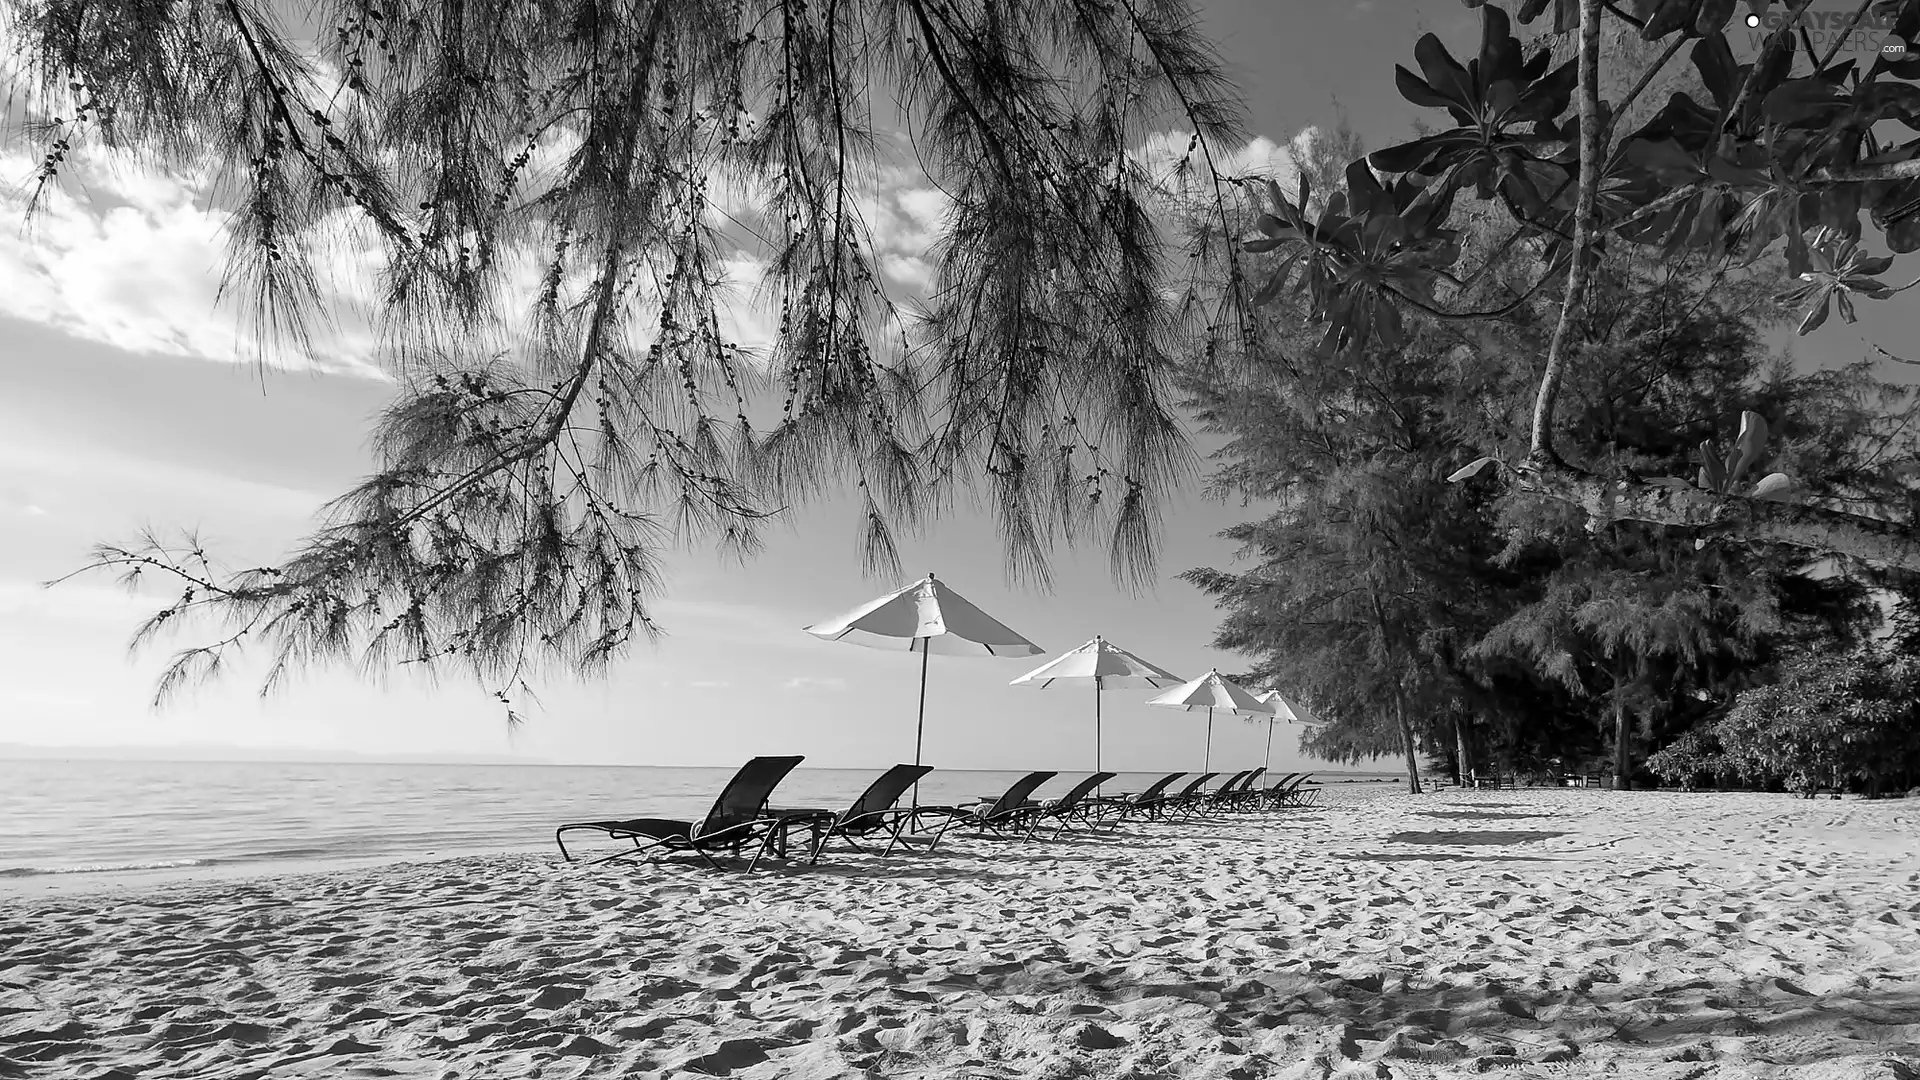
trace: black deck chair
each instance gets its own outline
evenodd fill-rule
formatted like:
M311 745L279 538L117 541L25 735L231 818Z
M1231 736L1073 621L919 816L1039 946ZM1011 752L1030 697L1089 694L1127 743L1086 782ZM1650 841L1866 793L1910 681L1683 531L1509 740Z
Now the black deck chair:
M1210 772L1200 775L1175 794L1164 799L1152 815L1157 818L1164 819L1175 813L1190 812L1200 799L1204 797L1203 785L1221 774Z
M913 810L895 805L905 792L934 768L922 765L896 764L876 779L848 809L834 815L814 849L810 865L817 860L826 843L834 837L840 837L857 850L865 852L856 838L887 836L888 842L883 854L890 854L911 822ZM807 822L796 818L787 823L789 827Z
M1225 808L1252 770L1243 770L1229 776L1227 780L1218 787L1210 791L1198 791L1189 803L1187 812L1194 815L1204 810L1210 811Z
M1273 809L1310 805L1318 797L1319 791L1317 786L1310 788L1304 787L1308 782L1311 774L1303 772L1290 775L1286 781L1267 792L1267 806Z
M1278 805L1280 794L1303 777L1304 773L1295 772L1285 774L1273 783L1267 786L1251 790L1249 794L1249 801L1260 808L1270 808Z
M1232 790L1223 794L1223 806L1228 809L1243 810L1248 808L1252 799L1256 797L1257 791L1255 786L1266 771L1264 766L1250 770Z
M1083 824L1098 812L1089 795L1095 788L1119 774L1112 772L1098 772L1083 780L1059 798L1045 802L1038 809L1029 827L1029 836L1042 822L1053 821L1058 823L1051 838L1057 838L1071 825L1077 822Z
M1321 794L1322 787L1311 780L1311 773L1302 773L1287 789L1280 793L1277 805L1284 807L1300 807L1316 805Z
M1142 815L1155 820L1165 820L1173 813L1183 808L1195 795L1204 784L1220 774L1211 772L1199 775L1177 791L1170 793L1163 791L1157 798L1140 802L1135 809L1128 811L1129 816Z
M800 756L756 757L743 766L722 790L706 817L698 823L672 819L646 818L573 823L560 826L554 835L564 858L573 862L573 855L565 848L563 833L575 830L602 831L612 838L633 840L634 847L593 861L599 863L635 855L693 851L709 865L718 866L709 852L723 850L737 856L749 843L758 847L747 869L752 870L781 833L786 819L769 815L766 805L773 790L804 758Z
M1111 816L1118 821L1134 814L1148 812L1150 808L1166 798L1164 790L1187 773L1178 771L1166 775L1142 791L1137 793L1092 798L1084 801L1102 821Z
M920 806L910 811L909 819L916 827L923 815L941 819L940 826L926 849L930 854L948 829L955 827L1005 835L1024 829L1029 832L1042 807L1029 798L1035 790L1057 775L1057 771L1036 771L1025 774L984 810L974 807L946 806Z

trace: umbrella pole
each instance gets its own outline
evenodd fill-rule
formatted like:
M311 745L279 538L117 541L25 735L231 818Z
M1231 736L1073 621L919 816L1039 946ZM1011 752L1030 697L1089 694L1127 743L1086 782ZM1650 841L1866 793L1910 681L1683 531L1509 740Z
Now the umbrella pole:
M1102 677L1095 675L1096 699L1096 774L1101 771L1101 711ZM1096 785L1095 792L1097 798L1100 793L1100 785Z
M920 765L922 754L928 661L930 654L929 639L919 639L922 644L922 664L917 722L916 727L916 747L914 765ZM912 797L911 810L917 812L919 782L916 778Z
M1210 756L1211 734L1213 723L1213 709L1210 705L1208 708L1208 721L1206 737L1206 746L1205 757L1203 760L1203 773L1207 771L1210 767Z
M1263 763L1267 771L1270 771L1271 748L1274 726L1274 722L1271 718L1269 721L1269 733L1266 745L1266 755Z

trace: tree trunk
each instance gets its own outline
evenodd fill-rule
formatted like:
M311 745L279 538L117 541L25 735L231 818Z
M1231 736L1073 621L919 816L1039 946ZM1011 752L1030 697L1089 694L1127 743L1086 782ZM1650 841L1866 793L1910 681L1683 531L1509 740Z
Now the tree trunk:
M1382 652L1386 659L1389 677L1394 679L1393 695L1397 721L1401 734L1408 772L1410 794L1421 794L1422 790L1418 767L1417 746L1407 708L1405 686L1399 681L1396 660L1396 654L1383 606L1380 601L1377 583L1370 574L1368 580L1370 602L1381 638Z
M1594 255L1593 238L1602 161L1601 135L1604 122L1600 113L1599 82L1600 25L1603 17L1602 0L1580 0L1579 42L1576 104L1579 123L1578 172L1572 240L1572 258L1560 314L1551 337L1532 418L1530 459L1542 465L1557 460L1552 444L1555 403L1569 357L1576 322L1586 298Z
M1459 783L1464 787L1471 773L1471 765L1464 730L1464 721L1457 718L1455 722L1457 770Z
M1628 738L1628 723L1629 715L1623 701L1615 704L1615 773L1617 790L1630 790L1632 785L1631 776L1631 761Z
M1423 793L1419 772L1416 739L1406 706L1406 696L1404 690L1396 687L1394 698L1398 723L1403 743L1409 779L1409 792L1415 794Z

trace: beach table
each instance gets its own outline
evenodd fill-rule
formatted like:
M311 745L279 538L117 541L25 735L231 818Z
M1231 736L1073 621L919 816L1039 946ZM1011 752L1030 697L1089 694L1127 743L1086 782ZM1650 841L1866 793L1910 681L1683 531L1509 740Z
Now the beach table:
M775 827L774 854L782 860L789 858L790 836L796 829L805 828L810 832L809 853L816 856L827 838L829 830L838 817L838 811L826 808L783 808L767 807L765 814L779 822Z

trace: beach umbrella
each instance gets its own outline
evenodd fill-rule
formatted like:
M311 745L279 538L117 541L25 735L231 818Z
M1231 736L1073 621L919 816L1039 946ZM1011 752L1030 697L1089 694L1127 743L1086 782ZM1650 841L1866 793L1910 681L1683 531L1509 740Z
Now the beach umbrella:
M1022 657L1040 655L1041 648L996 620L931 575L839 617L803 628L805 632L823 639L873 648L919 652L922 656L914 764L920 764L923 739L928 656L932 654L998 657Z
M1190 710L1203 707L1208 710L1206 753L1203 772L1210 766L1211 735L1214 711L1222 710L1242 715L1258 716L1275 715L1275 707L1257 699L1252 693L1226 679L1215 670L1150 700L1148 704Z
M1307 714L1288 700L1276 689L1269 689L1256 695L1256 699L1274 708L1274 715L1268 717L1269 731L1267 741L1265 764L1270 768L1271 745L1274 723L1278 720L1284 719L1290 723L1300 723L1310 726L1324 726L1323 722L1307 718Z
M1061 682L1092 683L1095 690L1096 752L1094 772L1101 772L1101 694L1105 688L1164 688L1181 684L1181 678L1098 637L1056 658L1013 681L1010 685L1031 685L1044 689Z

